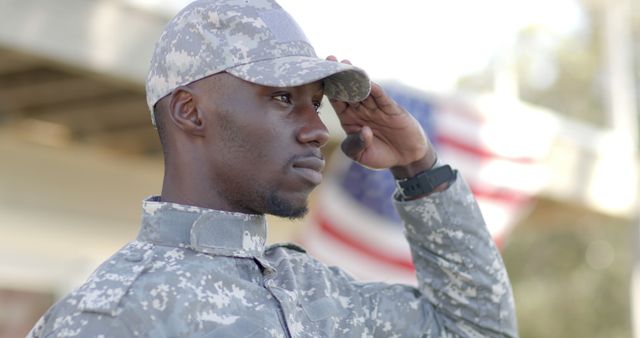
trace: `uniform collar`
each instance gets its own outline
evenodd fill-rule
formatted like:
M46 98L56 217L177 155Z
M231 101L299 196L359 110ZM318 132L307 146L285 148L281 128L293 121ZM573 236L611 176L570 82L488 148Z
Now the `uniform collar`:
M256 215L222 211L173 203L161 202L159 196L152 196L143 201L143 210L141 230L138 236L138 240L149 242L160 245L186 247L200 252L217 255L240 257L261 257L264 250L267 232L266 221L264 215Z

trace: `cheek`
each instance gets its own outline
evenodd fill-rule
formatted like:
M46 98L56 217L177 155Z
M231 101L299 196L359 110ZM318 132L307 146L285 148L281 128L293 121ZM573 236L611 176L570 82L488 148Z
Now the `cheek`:
M261 112L248 113L238 119L240 115L227 115L219 120L217 129L220 134L221 147L216 148L226 154L226 158L235 162L249 171L262 176L281 173L294 153L295 140L294 129L289 121L276 112L271 111ZM241 111L234 111L235 114L241 113Z
M216 129L217 137L213 137L214 141L219 143L218 149L233 158L241 158L250 156L257 157L263 157L264 145L273 137L271 131L263 127L259 121L255 120L237 118L242 112L227 112L220 117Z
M229 151L237 152L237 156L241 157L243 164L247 166L258 175L265 176L276 175L282 172L282 168L284 168L292 155L290 145L287 144L288 135L286 130L268 127L268 124L258 126L253 126L253 128L241 128L231 137L237 148Z
M286 154L292 152L291 145L292 141L295 141L292 130L293 128L289 127L289 122L285 119L275 117L261 119L258 123L253 123L241 132L252 144L255 150L260 152L263 156L276 158L281 157L288 157L292 154Z

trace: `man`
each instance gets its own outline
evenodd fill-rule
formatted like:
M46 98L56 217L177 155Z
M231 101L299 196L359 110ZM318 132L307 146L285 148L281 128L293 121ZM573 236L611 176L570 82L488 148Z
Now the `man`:
M512 337L517 335L511 290L501 258L493 245L474 200L462 178L440 163L418 123L392 100L359 69L332 57L320 61L294 21L274 1L200 1L190 4L167 25L156 47L147 83L147 97L165 154L165 176L161 195L144 201L142 225L138 238L105 262L84 285L57 303L33 328L32 337L447 337ZM328 95L348 136L341 146L347 155L367 167L391 170L399 183L396 206L406 225L419 280L419 287L358 282L337 268L328 267L308 256L302 248L289 244L265 247L266 229L264 214L295 218L306 214L308 193L321 182L324 163L320 150L328 140L328 131L316 114L323 95Z

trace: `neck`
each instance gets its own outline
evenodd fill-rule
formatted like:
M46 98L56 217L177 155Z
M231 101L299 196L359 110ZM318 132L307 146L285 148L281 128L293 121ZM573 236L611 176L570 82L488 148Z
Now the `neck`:
M165 160L165 170L161 195L162 202L169 202L218 210L231 211L237 211L232 209L228 202L217 189L212 179L206 173L207 168L205 164L193 159L181 159L177 161L171 161ZM185 166L184 163L189 163L189 166ZM182 163L182 165L176 165L176 163Z

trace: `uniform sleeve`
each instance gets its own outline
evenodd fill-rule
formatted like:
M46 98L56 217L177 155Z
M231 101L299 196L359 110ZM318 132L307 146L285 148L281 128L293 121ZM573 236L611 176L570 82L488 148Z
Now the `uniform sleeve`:
M517 329L512 291L503 262L488 232L476 202L465 181L459 175L447 190L414 201L395 201L396 207L405 225L405 233L410 245L418 280L418 288L401 285L375 284L362 284L360 291L363 299L367 299L372 310L372 335L378 337L401 336L414 337L517 337Z

